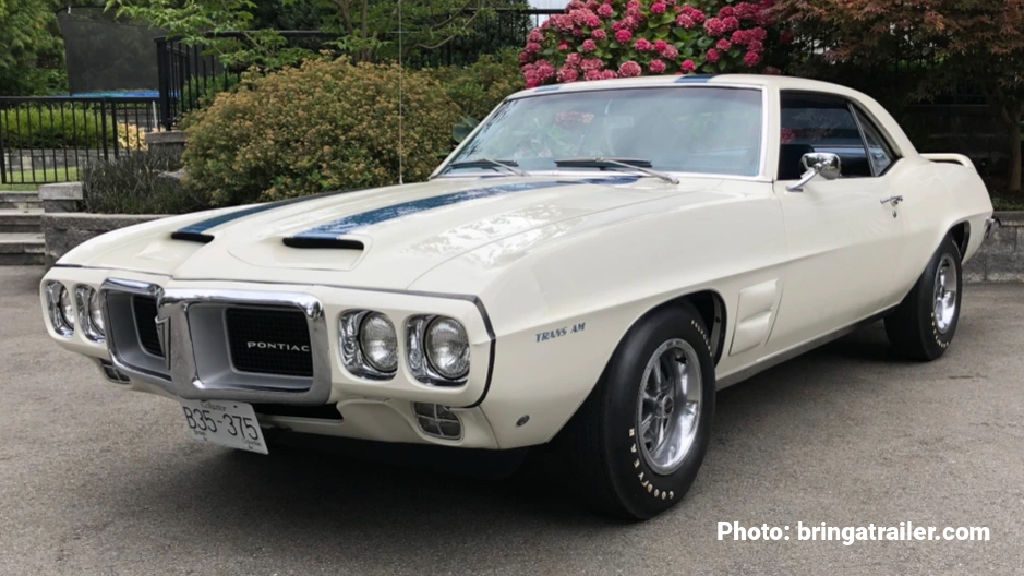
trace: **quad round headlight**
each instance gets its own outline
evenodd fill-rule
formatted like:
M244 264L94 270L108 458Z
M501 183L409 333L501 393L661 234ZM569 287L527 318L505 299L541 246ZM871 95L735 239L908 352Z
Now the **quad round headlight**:
M426 326L424 337L424 350L431 366L439 375L452 380L460 379L469 372L469 345L466 331L462 324L454 319L446 317L437 317Z
M72 296L65 286L61 283L56 281L48 281L44 287L48 315L53 330L62 336L69 337L74 333L75 323L75 309Z
M382 380L392 378L397 371L398 359L397 333L392 322L382 313L365 310L354 310L343 313L339 318L339 349L343 365L351 373L365 378Z
M396 372L398 363L397 336L393 323L383 314L376 312L372 312L365 315L360 323L359 336L360 349L365 360L372 368L385 373Z
M99 291L89 286L76 286L75 291L75 298L79 314L79 322L86 337L91 340L97 342L105 340L105 319Z

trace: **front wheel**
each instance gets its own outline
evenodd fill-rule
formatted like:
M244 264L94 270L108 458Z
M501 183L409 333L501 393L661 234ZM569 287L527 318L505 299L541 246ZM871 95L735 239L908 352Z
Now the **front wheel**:
M898 353L907 358L920 361L930 361L940 358L952 342L959 320L961 301L962 272L961 257L959 250L951 237L946 236L915 285L894 312L885 318L885 327L891 343Z
M680 501L694 480L707 449L714 409L715 389L714 368L706 330L699 314L688 304L657 311L640 320L620 343L593 392L570 423L565 436L568 459L575 464L577 484L597 508L618 517L640 520L653 517Z

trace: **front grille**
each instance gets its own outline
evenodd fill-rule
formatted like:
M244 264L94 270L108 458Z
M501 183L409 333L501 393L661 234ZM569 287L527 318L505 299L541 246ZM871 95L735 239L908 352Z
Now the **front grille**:
M225 311L228 339L232 365L237 370L243 372L303 377L313 377L310 334L305 315L302 311L246 308L232 308Z
M149 354L162 358L164 357L157 331L156 319L157 315L157 304L154 298L142 296L132 296L132 304L139 341L143 349Z

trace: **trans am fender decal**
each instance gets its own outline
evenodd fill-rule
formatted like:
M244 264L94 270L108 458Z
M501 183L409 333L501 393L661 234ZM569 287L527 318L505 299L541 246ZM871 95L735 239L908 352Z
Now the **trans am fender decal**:
M467 190L400 203L345 217L299 233L285 240L285 244L296 244L302 241L335 239L356 230L410 215L460 203L511 193L566 186L581 183L622 184L635 182L640 178L636 176L621 176L611 178L576 180L560 180L524 182Z

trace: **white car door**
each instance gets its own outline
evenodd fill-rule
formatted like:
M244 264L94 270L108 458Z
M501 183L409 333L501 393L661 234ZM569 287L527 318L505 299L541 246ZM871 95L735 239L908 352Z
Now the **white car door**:
M787 238L788 262L780 311L772 336L773 348L786 348L834 331L880 311L900 288L893 268L901 261L901 221L899 215L899 199L892 198L890 168L895 160L890 147L865 144L865 131L852 102L838 95L811 92L782 91L780 165L774 188L783 208ZM812 152L826 152L840 155L841 177L833 180L817 177L805 185L802 191L787 190L803 173L800 161L802 154ZM876 128L874 138L880 139Z

